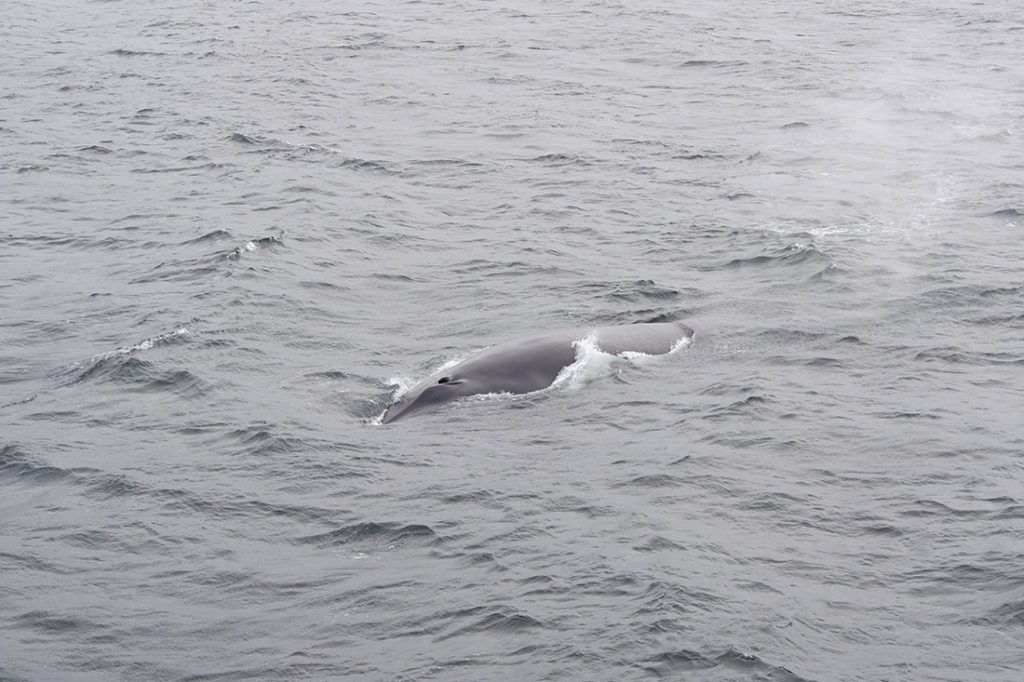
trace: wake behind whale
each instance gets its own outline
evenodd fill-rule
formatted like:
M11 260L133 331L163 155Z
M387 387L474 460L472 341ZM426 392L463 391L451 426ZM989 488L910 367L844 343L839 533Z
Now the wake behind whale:
M381 417L381 422L385 424L415 413L442 405L462 397L493 393L524 394L550 387L564 370L576 362L582 341L590 341L599 350L614 355L637 353L648 355L663 355L676 349L693 338L694 330L676 321L582 329L512 340L483 351L451 367L440 371L422 381L389 405Z

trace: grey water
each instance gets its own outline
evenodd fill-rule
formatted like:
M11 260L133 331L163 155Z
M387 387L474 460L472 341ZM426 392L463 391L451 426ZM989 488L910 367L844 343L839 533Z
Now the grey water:
M402 2L4 1L0 11L0 672L2 680L146 680L350 679L387 680L1023 680L1024 665L1024 11L1016 1L872 0ZM658 361L615 364L584 386L462 402L385 426L378 419L395 393L450 362L511 338L563 329L679 319L697 331L691 346Z

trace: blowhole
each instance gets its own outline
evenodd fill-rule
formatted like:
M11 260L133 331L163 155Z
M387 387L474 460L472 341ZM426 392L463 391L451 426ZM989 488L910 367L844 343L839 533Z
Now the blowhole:
M437 383L442 384L449 383L450 379L451 378L446 376L440 378Z

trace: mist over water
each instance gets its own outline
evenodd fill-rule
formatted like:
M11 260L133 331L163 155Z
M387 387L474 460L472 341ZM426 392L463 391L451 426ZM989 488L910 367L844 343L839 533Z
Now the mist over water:
M690 8L674 2L147 3L9 1L0 25L0 679L380 679L1021 680L1024 673L1024 268L1024 13L1012 2L713 2ZM538 394L461 402L384 426L375 422L396 393L450 362L511 338L565 329L679 319L697 331L691 345L655 362L628 362Z

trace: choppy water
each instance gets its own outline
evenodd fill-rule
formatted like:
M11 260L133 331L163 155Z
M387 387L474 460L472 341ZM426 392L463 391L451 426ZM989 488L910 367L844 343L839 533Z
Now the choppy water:
M0 679L381 679L1024 680L1024 142L1024 13L1016 2L525 2L7 2L0 27ZM630 366L578 389L459 405L383 427L373 423L395 390L449 361L523 333L679 318L698 330L693 346L660 362Z

